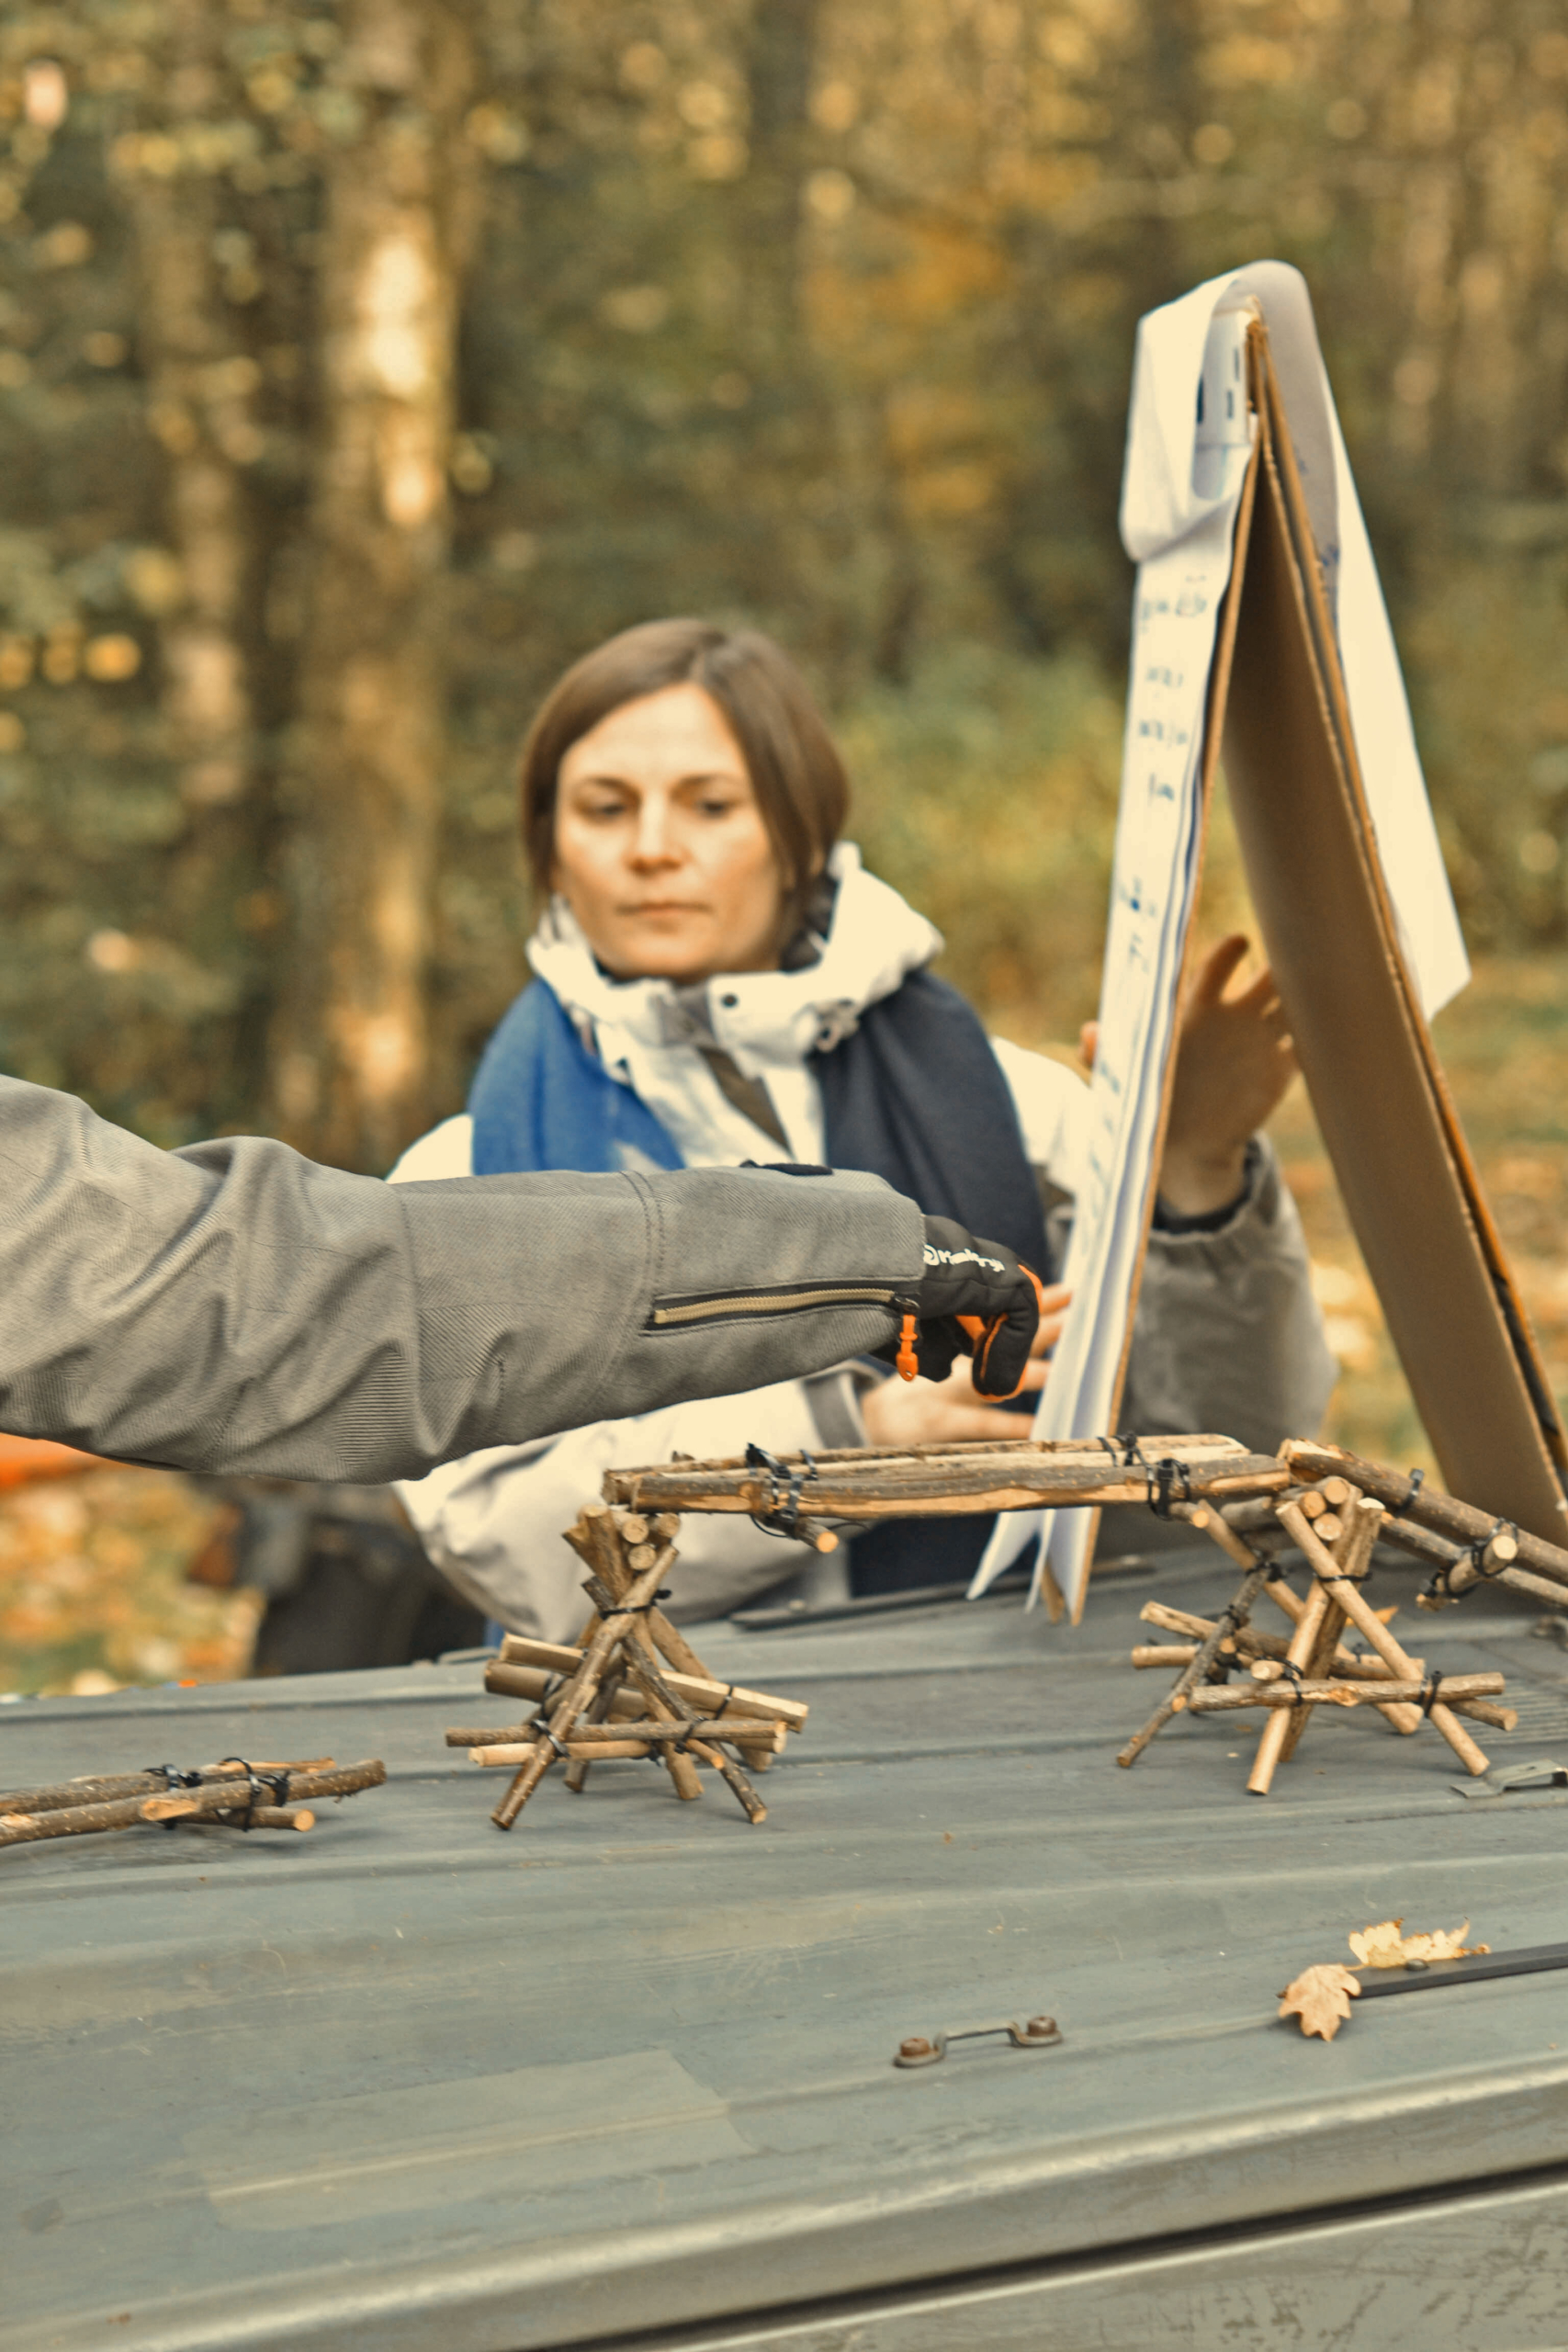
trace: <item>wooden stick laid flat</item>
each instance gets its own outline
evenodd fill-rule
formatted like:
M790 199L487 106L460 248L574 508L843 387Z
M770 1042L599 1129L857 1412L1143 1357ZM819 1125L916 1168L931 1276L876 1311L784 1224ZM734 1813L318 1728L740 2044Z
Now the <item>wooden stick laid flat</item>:
M29 1814L107 1803L135 1795L166 1792L170 1785L163 1771L144 1770L117 1775L91 1776L34 1789L0 1793L0 1815L26 1812ZM300 1772L331 1768L333 1758L329 1757L290 1761L254 1761L253 1769L269 1773L283 1770ZM245 1767L238 1761L226 1761L196 1768L200 1783L243 1777Z
M1296 1713L1324 1703L1348 1707L1380 1704L1376 1684L1332 1677L1297 1683L1283 1679L1202 1686L1186 1696L1184 1709L1197 1714L1244 1710L1258 1706ZM1505 1678L1497 1671L1443 1677L1438 1687L1444 1703L1500 1693L1505 1689ZM1401 1702L1423 1700L1427 1688L1424 1676L1389 1679L1389 1697Z
M809 1711L807 1704L739 1686L730 1686L709 1676L693 1676L668 1668L663 1676L677 1695L710 1712L769 1721L784 1719L794 1730L803 1727ZM570 1673L578 1664L581 1653L566 1645L548 1644L516 1635L507 1635L503 1643L502 1659L486 1669L485 1687L492 1691L516 1696L533 1697L534 1690L523 1688L512 1679L513 1667L543 1668L548 1671Z

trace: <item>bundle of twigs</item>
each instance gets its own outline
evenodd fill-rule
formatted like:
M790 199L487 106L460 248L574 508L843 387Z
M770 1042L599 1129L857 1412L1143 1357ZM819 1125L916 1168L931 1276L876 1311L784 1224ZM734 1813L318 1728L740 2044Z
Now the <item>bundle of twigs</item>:
M236 1828L310 1831L317 1817L301 1800L348 1795L385 1782L386 1770L379 1758L335 1769L331 1757L287 1763L232 1758L186 1770L168 1765L113 1776L88 1776L48 1786L0 1794L0 1846L128 1829L142 1824L218 1826Z
M1235 1440L1213 1435L1065 1441L973 1442L898 1449L861 1448L774 1457L754 1445L742 1459L699 1463L687 1461L606 1473L602 1489L606 1502L638 1510L745 1513L779 1531L810 1540L814 1525L838 1521L852 1524L889 1518L991 1513L1012 1510L1144 1503L1160 1487L1183 1498L1257 1497L1291 1483L1292 1474L1275 1457L1255 1455Z
M727 1781L753 1825L766 1818L766 1809L743 1767L764 1770L790 1732L799 1732L808 1712L804 1705L726 1685L714 1678L659 1607L662 1582L676 1556L671 1540L679 1521L619 1510L585 1510L566 1537L591 1570L584 1586L594 1610L577 1645L551 1645L510 1635L484 1678L487 1690L536 1702L536 1713L513 1726L448 1729L447 1745L467 1748L476 1765L511 1769L515 1776L491 1818L508 1829L554 1761L566 1763L568 1788L581 1792L592 1762L652 1758L665 1768L678 1794L687 1800L702 1794L698 1765L710 1765Z

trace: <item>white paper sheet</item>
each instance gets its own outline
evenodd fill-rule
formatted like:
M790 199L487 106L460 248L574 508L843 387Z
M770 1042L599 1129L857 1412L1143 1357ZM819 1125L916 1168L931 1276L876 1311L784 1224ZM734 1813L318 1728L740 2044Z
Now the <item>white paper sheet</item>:
M1204 707L1219 607L1230 576L1235 515L1253 435L1245 396L1245 332L1249 316L1263 315L1339 637L1350 714L1380 851L1406 957L1428 1016L1464 985L1470 971L1421 775L1399 665L1319 349L1304 280L1288 266L1267 261L1204 285L1141 322L1135 356L1122 508L1122 540L1138 565L1121 801L1100 1004L1089 1180L1078 1198L1065 1278L1075 1294L1033 1428L1041 1439L1107 1434L1141 1238L1151 1201L1155 1128L1177 1017L1177 993L1195 881ZM1000 1518L970 1589L977 1596L1033 1542L1038 1544L1032 1606L1045 1558L1076 1618L1087 1581L1092 1514L1012 1513Z

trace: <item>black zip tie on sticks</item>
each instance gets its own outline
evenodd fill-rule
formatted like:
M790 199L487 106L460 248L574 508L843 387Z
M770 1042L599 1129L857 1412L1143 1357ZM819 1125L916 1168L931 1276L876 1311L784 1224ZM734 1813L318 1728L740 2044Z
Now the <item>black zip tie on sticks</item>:
M1438 1565L1425 1587L1420 1597L1440 1606L1444 1606L1459 1598L1450 1592L1449 1581L1452 1566L1460 1565L1456 1563Z
M1288 1680L1292 1686L1292 1707L1298 1707L1305 1703L1302 1694L1303 1678L1300 1667L1288 1660L1280 1660L1280 1678Z
M1413 1506L1424 1483L1425 1470L1420 1467L1413 1467L1409 1473L1409 1483L1404 1498L1393 1507L1396 1513L1403 1514Z
M166 1790L170 1793L203 1786L202 1775L200 1770L186 1770L165 1762L150 1765L142 1768L149 1775L160 1775L164 1779ZM162 1825L165 1831L173 1832L179 1825L175 1819L166 1819Z
M1498 1519L1485 1535L1474 1539L1454 1561L1438 1566L1423 1590L1423 1597L1442 1605L1462 1598L1452 1591L1450 1581L1454 1570L1468 1564L1479 1581L1494 1581L1505 1574L1508 1563L1487 1564L1485 1555L1491 1544L1499 1535L1506 1534L1517 1538L1517 1523Z
M1173 1499L1190 1504L1193 1498L1190 1467L1187 1464L1165 1455L1152 1464L1143 1464L1148 1473L1147 1507L1156 1518L1168 1521L1171 1519Z
M803 1449L800 1457L801 1466L790 1471L782 1461L754 1442L748 1445L745 1457L748 1466L767 1471L769 1483L768 1502L764 1512L750 1514L751 1523L766 1535L795 1541L811 1541L799 1517L799 1500L806 1480L818 1478L819 1473L811 1454Z
M287 1769L276 1771L260 1770L241 1756L231 1756L219 1759L220 1763L239 1764L246 1777L247 1793L243 1816L235 1826L247 1832L252 1828L254 1809L265 1794L273 1805L283 1806L288 1803L289 1773Z

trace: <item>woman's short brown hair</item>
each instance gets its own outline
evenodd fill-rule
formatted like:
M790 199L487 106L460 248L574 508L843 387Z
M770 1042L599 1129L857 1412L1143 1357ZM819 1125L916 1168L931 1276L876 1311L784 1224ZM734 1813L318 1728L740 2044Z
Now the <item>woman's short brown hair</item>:
M552 888L556 801L559 766L568 749L618 707L687 682L701 686L722 710L741 751L781 873L792 918L798 915L846 818L849 786L840 754L802 677L781 648L761 631L728 629L695 619L669 619L642 624L619 633L577 662L552 688L530 728L520 760L524 844L536 888L547 898Z

